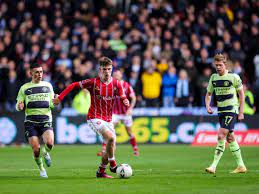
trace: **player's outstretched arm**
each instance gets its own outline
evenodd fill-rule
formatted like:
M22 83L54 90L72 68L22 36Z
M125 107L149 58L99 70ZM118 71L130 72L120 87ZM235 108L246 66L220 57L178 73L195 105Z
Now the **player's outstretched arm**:
M61 92L59 96L53 99L53 103L54 105L58 105L65 97L66 96L74 89L76 88L80 88L80 86L79 82L75 82L69 85Z

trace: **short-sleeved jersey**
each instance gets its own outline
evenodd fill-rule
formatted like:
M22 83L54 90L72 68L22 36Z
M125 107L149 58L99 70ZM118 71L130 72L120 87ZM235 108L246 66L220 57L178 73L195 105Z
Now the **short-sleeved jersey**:
M125 106L122 101L120 97L121 96L117 96L114 103L113 109L113 113L116 114L122 115L126 114L127 111L129 107ZM129 83L125 81L122 80L120 81L123 88L126 96L128 98L126 99L130 99L133 96L135 96L134 90L133 89Z
M122 99L126 99L125 93L121 84L118 80L111 78L111 80L108 84L104 83L99 79L101 78L93 78L91 79L87 79L80 82L79 83L81 88L85 88L90 92L91 96L91 104L87 117L87 119L93 119L98 118L103 120L107 122L111 122L112 120L112 111L116 96L120 96Z
M212 74L210 78L209 84L207 88L207 91L212 94L214 90L215 94L216 100L217 101L218 113L224 112L228 112L237 113L238 115L239 109L239 101L237 95L237 91L243 88L242 82L240 78L237 74L226 72L225 74L221 76L218 74Z
M20 89L18 94L17 99L16 109L18 110L18 103L22 101L25 105L25 122L28 121L38 123L48 122L52 122L52 117L51 110L54 106L52 100L54 97L53 87L52 86L49 82L41 81L42 82L36 84L31 82L29 82L23 85Z

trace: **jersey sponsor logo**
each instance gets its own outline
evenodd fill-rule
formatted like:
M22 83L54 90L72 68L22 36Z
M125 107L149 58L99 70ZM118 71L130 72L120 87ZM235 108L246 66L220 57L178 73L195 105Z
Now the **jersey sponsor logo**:
M49 94L31 94L33 95L29 95L28 98L27 96L28 100L33 101L48 101L49 99Z
M110 96L106 97L107 96L96 95L96 97L99 101L100 99L107 100L112 100L116 98L116 96L112 96L114 97Z

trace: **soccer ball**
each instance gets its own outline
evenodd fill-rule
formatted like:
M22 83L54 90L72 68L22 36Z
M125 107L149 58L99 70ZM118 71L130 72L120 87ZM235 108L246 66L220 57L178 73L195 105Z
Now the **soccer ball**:
M133 173L131 166L127 164L120 164L117 169L116 172L118 177L121 178L128 178L132 176L132 171Z

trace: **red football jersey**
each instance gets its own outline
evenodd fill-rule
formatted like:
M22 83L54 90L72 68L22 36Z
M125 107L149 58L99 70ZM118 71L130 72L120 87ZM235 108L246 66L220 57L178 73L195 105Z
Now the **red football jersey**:
M115 100L115 102L113 108L113 113L116 114L122 115L126 114L127 111L129 107L128 107L123 104L120 96L117 96ZM133 89L129 83L125 81L122 80L120 81L125 93L126 96L129 100L130 98L130 97L134 95L135 96L134 90Z
M104 83L99 79L101 78L90 78L92 79L87 79L79 82L75 82L71 84L63 91L62 92L58 98L61 100L69 93L75 88L85 88L90 92L91 96L91 104L87 117L87 119L93 119L98 118L108 122L112 122L112 112L114 103L116 96L120 96L120 97L122 101L126 98L125 93L120 81L117 80L112 78L108 84Z
M88 114L87 118L90 119L98 118L108 122L112 121L112 112L116 96L120 96L120 101L122 97L124 99L126 98L125 93L121 84L118 80L111 78L111 79L110 83L106 84L102 82L101 82L100 78L96 78L92 79L89 79L81 81L80 84L81 88L85 88L90 91L91 97L91 105Z

